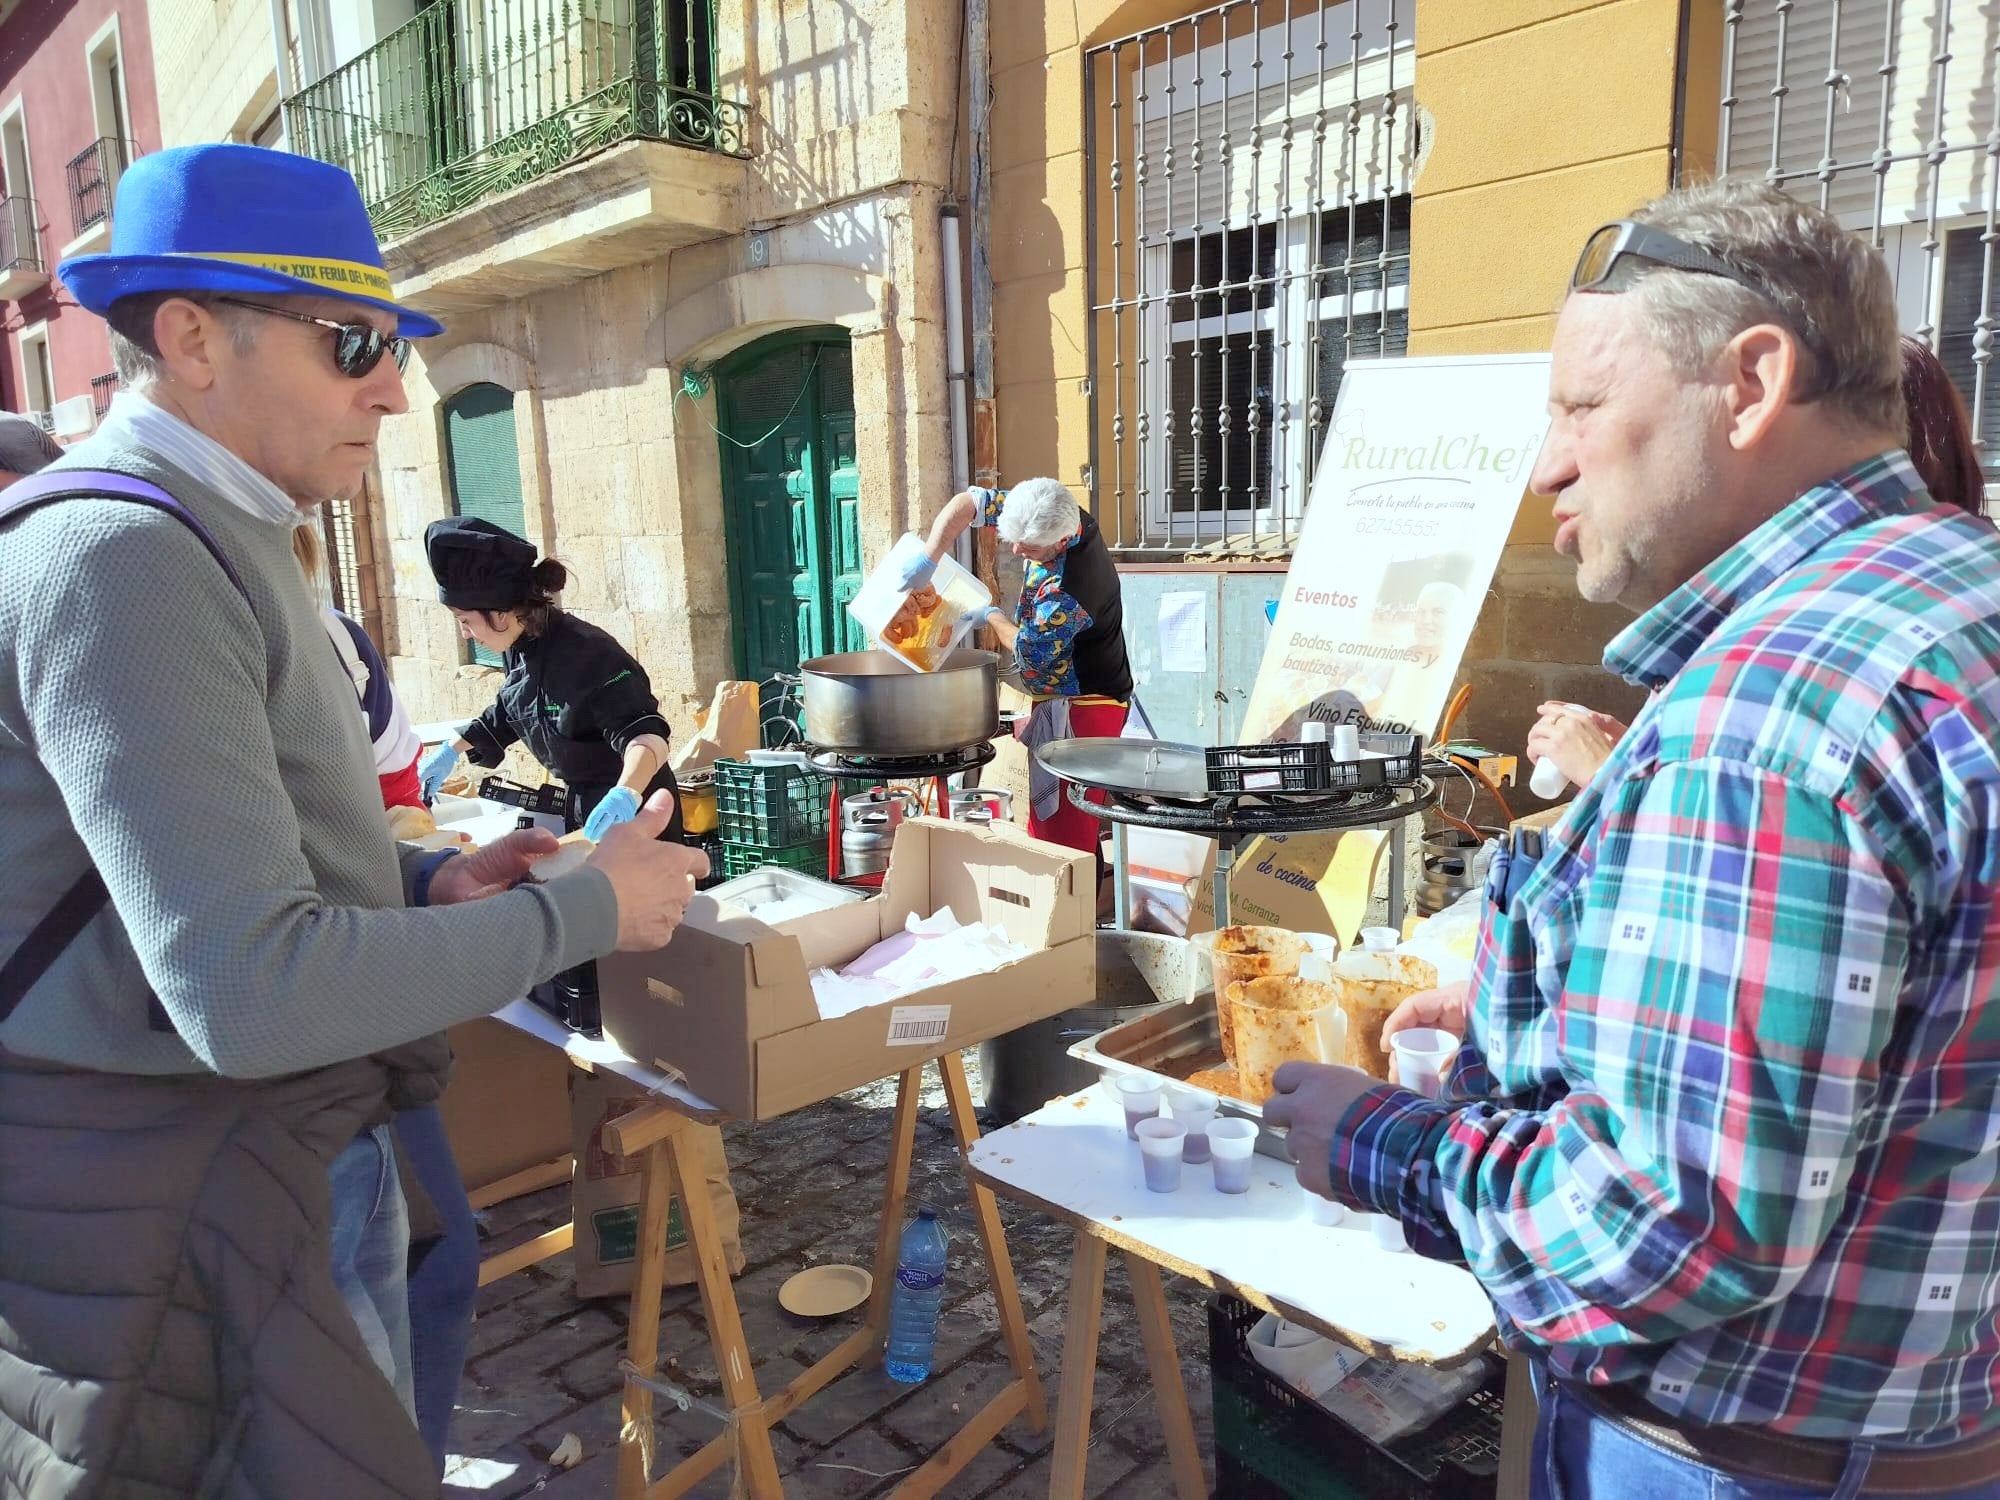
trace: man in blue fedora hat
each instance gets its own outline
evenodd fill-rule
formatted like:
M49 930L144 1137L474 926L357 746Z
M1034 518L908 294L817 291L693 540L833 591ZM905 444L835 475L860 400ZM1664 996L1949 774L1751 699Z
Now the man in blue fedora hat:
M108 319L123 390L97 435L0 497L0 1376L0 1489L49 1496L107 1492L434 1496L437 1472L335 1287L330 1266L327 1166L388 1111L407 1048L582 961L666 941L707 864L697 852L656 840L670 813L662 803L606 836L585 868L540 884L519 883L550 837L522 832L471 855L423 855L390 843L352 695L291 552L290 531L316 503L358 490L383 417L406 410L399 373L411 339L439 333L437 322L396 302L355 183L336 167L279 152L227 145L174 149L137 161L118 184L112 250L59 268L77 302Z

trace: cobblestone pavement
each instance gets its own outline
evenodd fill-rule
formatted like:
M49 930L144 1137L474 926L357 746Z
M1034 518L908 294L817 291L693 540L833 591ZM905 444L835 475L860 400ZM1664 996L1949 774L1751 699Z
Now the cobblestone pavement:
M567 1254L482 1289L445 1492L451 1500L608 1497L614 1493L626 1300L577 1301ZM848 1374L793 1413L773 1432L779 1467L794 1500L858 1500L888 1492L900 1475L920 1464L1009 1376L991 1289L985 1288L942 1088L928 1069L911 1180L911 1197L938 1208L952 1232L952 1259L933 1375L920 1387L897 1386L876 1367ZM747 1265L735 1284L761 1390L769 1395L859 1327L862 1310L821 1323L792 1317L777 1304L777 1289L792 1273L818 1262L870 1263L893 1112L893 1081L760 1125L725 1128ZM1108 1272L1086 1494L1136 1500L1173 1494L1136 1320L1118 1256ZM1055 1407L1072 1231L1002 1200L1001 1211L1049 1407ZM1017 1419L951 1483L951 1500L1025 1500L1048 1493L1050 1437L1029 1435ZM712 1400L719 1392L696 1292L687 1286L665 1293L660 1345L668 1379ZM1213 1472L1204 1293L1192 1283L1168 1275L1166 1285L1202 1454ZM565 1221L569 1190L564 1186L497 1206L481 1216L487 1255L519 1243ZM656 1475L720 1432L712 1417L668 1409L660 1420ZM551 1468L548 1455L572 1432L583 1442L584 1460L571 1470ZM727 1470L696 1492L703 1497L731 1494Z

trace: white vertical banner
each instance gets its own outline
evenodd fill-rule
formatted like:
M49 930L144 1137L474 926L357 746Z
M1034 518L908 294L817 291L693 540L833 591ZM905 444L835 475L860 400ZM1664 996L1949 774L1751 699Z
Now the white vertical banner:
M1430 734L1443 709L1546 432L1547 355L1356 360L1347 366L1313 482L1311 498L1246 716L1246 740L1294 739L1305 716Z
M1295 741L1306 718L1431 735L1442 713L1547 430L1547 355L1369 359L1348 364L1314 478L1309 505L1246 712L1244 742ZM1258 839L1240 852L1230 881L1235 919L1335 934L1348 942L1364 920L1384 831ZM1213 915L1209 891L1196 888L1197 928Z

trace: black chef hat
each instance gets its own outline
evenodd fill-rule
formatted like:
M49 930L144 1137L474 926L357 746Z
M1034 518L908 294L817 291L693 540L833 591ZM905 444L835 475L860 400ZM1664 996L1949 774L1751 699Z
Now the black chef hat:
M425 532L426 551L443 603L452 608L484 611L513 609L528 597L531 574L538 556L531 543L480 517L457 516L433 522Z

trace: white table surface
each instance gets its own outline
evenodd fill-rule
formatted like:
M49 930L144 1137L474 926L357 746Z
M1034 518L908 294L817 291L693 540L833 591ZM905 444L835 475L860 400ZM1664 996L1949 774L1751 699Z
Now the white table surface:
M1145 1189L1139 1146L1125 1135L1122 1108L1096 1086L1051 1104L976 1141L968 1155L975 1172L1077 1219L1100 1226L1114 1246L1125 1242L1167 1268L1265 1299L1285 1315L1320 1325L1362 1348L1440 1365L1452 1365L1487 1348L1495 1332L1490 1302L1470 1272L1410 1253L1385 1251L1372 1238L1370 1216L1350 1211L1332 1228L1315 1218L1327 1205L1299 1187L1290 1165L1253 1154L1251 1189L1238 1197L1215 1192L1209 1164L1183 1165L1180 1191L1161 1195Z

